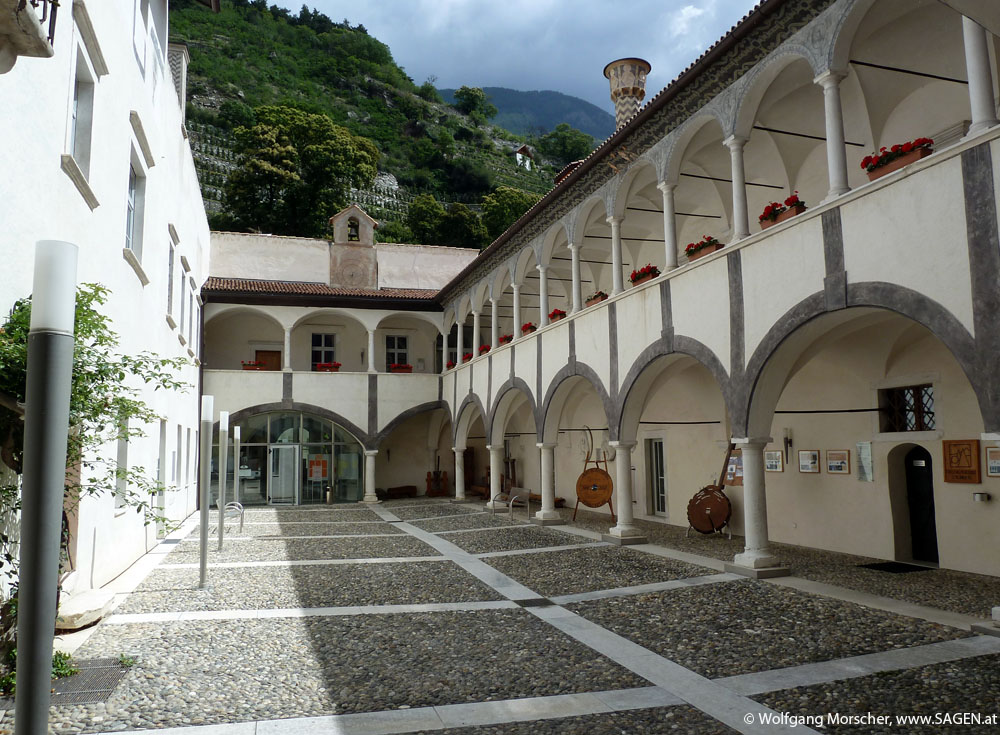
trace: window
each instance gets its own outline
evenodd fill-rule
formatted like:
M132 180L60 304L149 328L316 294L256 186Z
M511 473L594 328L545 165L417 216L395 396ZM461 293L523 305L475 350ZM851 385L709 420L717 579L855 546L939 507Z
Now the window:
M312 333L311 369L315 371L318 363L330 363L335 361L335 334Z
M119 435L117 445L116 474L115 509L121 508L125 505L127 494L128 448L128 420L124 419L122 424L119 428Z
M172 241L169 243L167 281L167 314L172 316L173 310L174 274L174 267L176 255L174 243Z
M175 464L172 473L172 482L176 485L181 484L182 474L183 434L183 427L178 423L176 433L176 449L174 453L174 460Z
M358 218L351 217L348 221L348 241L360 241L360 230Z
M194 344L191 342L192 332L194 309L194 297L193 293L189 292L188 297L188 313L187 336L189 344Z
M192 429L186 429L186 446L184 470L184 480L186 484L190 484L191 480L191 468L192 446ZM197 442L197 432L195 432L194 441Z
M145 185L145 176L134 149L129 168L126 210L125 249L131 251L137 260L141 262L142 248L143 217Z
M183 335L185 315L185 310L186 300L184 294L185 286L185 282L182 278L180 286L180 312L178 326L179 324L178 335Z
M935 422L933 388L931 385L918 385L879 390L879 403L881 431L886 433L891 432L924 431L934 430L936 426Z
M407 343L407 336L389 335L386 338L386 362L387 366L393 364L408 364Z
M78 49L71 112L68 151L85 177L89 178L94 100L94 77L83 51Z

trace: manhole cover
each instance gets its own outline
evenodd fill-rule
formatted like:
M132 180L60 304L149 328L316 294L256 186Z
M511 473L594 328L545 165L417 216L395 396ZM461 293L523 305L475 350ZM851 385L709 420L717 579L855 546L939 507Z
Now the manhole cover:
M125 676L128 670L117 658L73 659L72 664L79 669L79 673L53 682L53 691L51 695L51 705L84 704L105 702ZM14 703L13 698L0 698L0 708L12 709Z
M857 565L859 567L896 574L930 571L932 568L893 561L888 562L883 562Z

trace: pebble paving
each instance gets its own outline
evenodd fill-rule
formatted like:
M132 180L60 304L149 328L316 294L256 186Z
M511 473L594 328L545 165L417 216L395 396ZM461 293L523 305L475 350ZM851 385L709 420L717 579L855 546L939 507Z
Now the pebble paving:
M1000 656L990 655L903 671L886 672L832 683L779 691L752 697L776 710L804 716L831 713L851 714L918 715L961 714L1000 715ZM905 733L909 735L939 735L943 733L961 733L965 735L995 735L1000 729L997 724L941 722L937 724L908 723L904 726L883 727L870 724L846 725L826 725L823 731L843 735L868 735L872 733Z
M316 509L289 509L261 508L245 509L244 518L246 522L276 521L291 522L314 522L329 521L350 522L379 521L379 517L368 508L341 508L324 506ZM217 513L212 512L209 517L213 524L217 518Z
M483 509L479 504L475 505L456 503L447 503L445 504L429 504L412 506L394 507L390 505L386 507L400 519L406 520L444 516L457 516L481 513Z
M745 580L663 592L570 604L567 608L708 678L755 672L966 637L971 634L957 629L862 607L856 604L810 595L752 580Z
M82 657L130 655L138 661L106 704L62 706L54 709L59 732L92 732L127 728L180 726L345 713L594 691L641 686L648 683L555 630L521 609L471 612L300 619L193 622L101 627L77 654Z
M568 543L577 543L577 538L550 529L524 526L526 527L499 528L488 531L477 531L466 533L447 533L442 538L471 553L482 553L564 545Z
M324 539L287 538L283 539L255 539L247 541L225 541L222 552L218 551L215 539L210 540L208 563L293 560L352 559L437 556L438 552L422 541L412 536L370 537L356 536L347 538ZM199 543L197 539L188 539L177 545L165 561L170 564L197 563L200 558Z
M226 535L248 537L268 537L279 538L303 536L365 535L380 534L402 534L403 532L390 523L323 522L319 523L306 523L284 524L279 523L245 524L240 534L237 523L229 526ZM196 526L188 538L198 539L200 528ZM211 538L217 533L217 526L213 524L208 531Z
M488 513L470 514L453 518L438 518L420 521L410 521L415 527L434 533L441 531L463 530L468 529L501 527L513 525L523 525L523 520L512 521L505 515L492 516Z
M614 546L593 546L550 552L542 552L484 559L488 564L546 597L622 587L714 574L714 570L647 554L627 548Z
M251 609L458 602L502 599L495 591L455 565L445 561L416 563L394 563L363 565L319 565L209 570L209 590L198 590L199 573L197 569L176 569L154 570L118 609L118 613L142 613L160 611Z

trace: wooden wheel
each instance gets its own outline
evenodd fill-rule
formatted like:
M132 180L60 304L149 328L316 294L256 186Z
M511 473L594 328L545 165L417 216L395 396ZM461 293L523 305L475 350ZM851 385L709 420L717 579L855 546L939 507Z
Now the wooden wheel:
M576 490L579 501L588 507L597 508L609 503L613 490L612 478L604 469L593 467L584 471L579 477L576 484Z
M689 502L687 509L687 517L692 528L704 534L710 534L721 530L728 524L732 511L731 501L719 486L709 485L700 490Z

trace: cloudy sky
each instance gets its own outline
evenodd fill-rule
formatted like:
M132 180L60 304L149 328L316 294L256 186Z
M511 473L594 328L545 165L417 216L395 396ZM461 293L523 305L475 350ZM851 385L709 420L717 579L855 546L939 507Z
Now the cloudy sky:
M499 86L523 90L551 89L580 97L613 112L608 85L601 72L608 61L627 56L637 56L650 62L652 68L647 87L650 96L658 92L756 5L756 0L472 0L311 0L309 4L337 21L347 18L353 25L363 24L372 35L390 46L395 59L418 84L435 75L437 87ZM304 0L276 0L297 13Z

